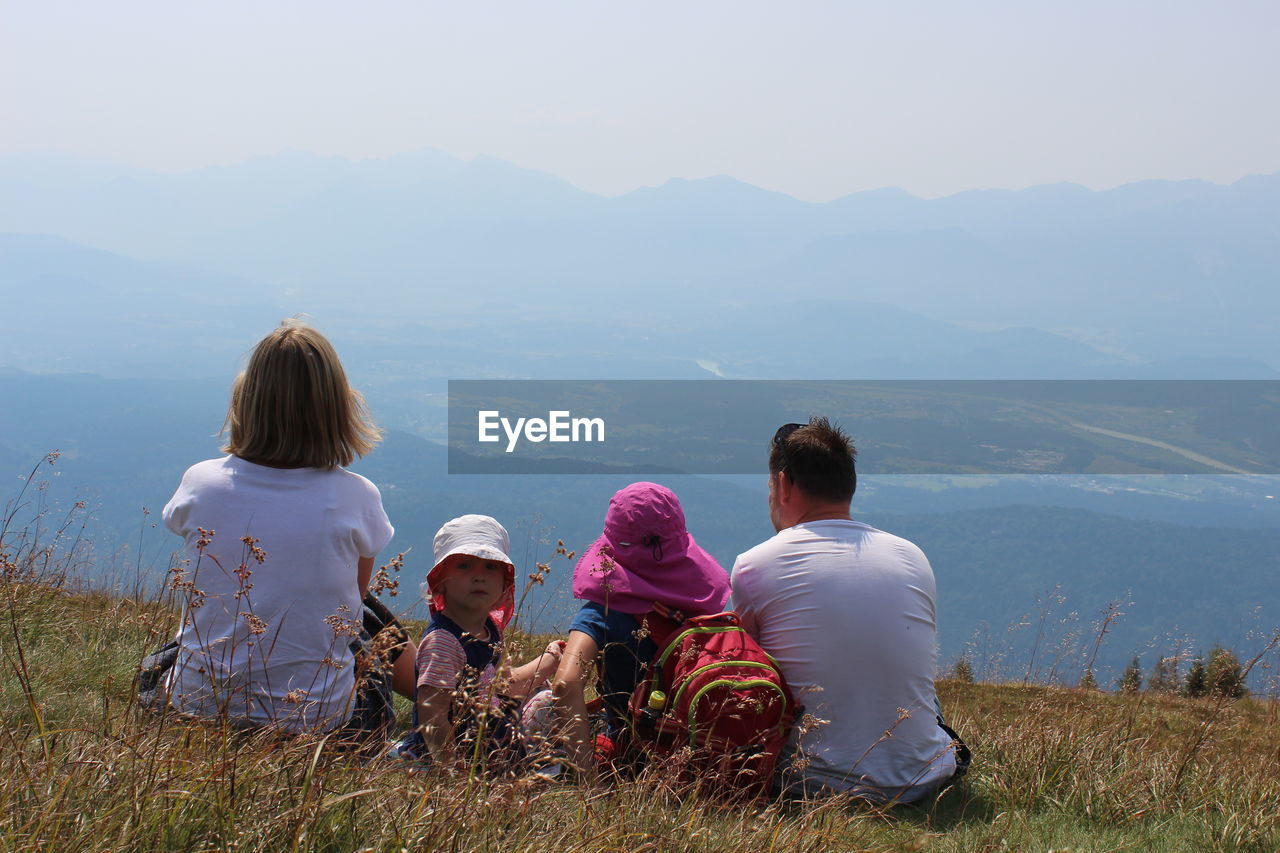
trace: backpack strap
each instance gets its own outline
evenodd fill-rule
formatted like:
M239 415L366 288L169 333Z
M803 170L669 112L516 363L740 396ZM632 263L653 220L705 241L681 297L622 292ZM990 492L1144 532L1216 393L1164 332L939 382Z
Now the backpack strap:
M959 779L967 773L972 760L972 753L956 731L947 725L939 714L937 721L939 726L952 740L955 744L956 769L952 778Z
M641 623L647 630L649 638L653 640L658 649L659 655L664 650L685 618L683 614L659 602L654 602L650 611L640 617Z

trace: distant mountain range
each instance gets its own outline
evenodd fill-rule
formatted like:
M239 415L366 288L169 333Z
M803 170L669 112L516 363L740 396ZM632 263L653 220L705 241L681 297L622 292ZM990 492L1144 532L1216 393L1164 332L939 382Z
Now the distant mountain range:
M408 405L425 393L440 393L447 378L760 378L857 379L1072 378L1124 379L1276 378L1280 373L1258 359L1200 355L1193 349L1138 363L1068 337L1024 325L980 331L886 304L816 298L752 305L729 303L703 312L652 307L604 312L597 306L557 309L549 303L527 312L512 305L497 307L488 318L439 311L418 322L390 296L377 313L370 307L340 311L317 297L285 292L281 287L174 263L141 261L48 236L0 234L4 309L0 314L0 365L40 372L91 372L120 377L217 376L233 371L258 337L284 316L306 312L335 340L351 371L367 390L409 394ZM361 303L376 287L352 287L353 300Z
M398 344L415 323L436 333L469 324L533 342L543 325L600 326L612 350L680 330L689 343L679 349L729 375L800 375L829 368L915 375L1123 375L1135 367L1152 376L1262 377L1280 369L1274 325L1280 308L1280 174L1248 177L1225 187L1202 181L1145 181L1098 193L1071 184L969 192L930 201L891 189L860 193L817 205L722 177L672 181L610 199L584 192L558 178L482 156L466 162L429 149L382 160L351 161L296 151L183 174L160 174L51 156L0 157L0 231L50 235L146 262L138 278L173 281L167 293L234 307L249 304L311 312L336 326L376 327ZM5 246L6 287L31 293L44 263L10 242ZM534 362L563 371L566 359L595 367L574 336L530 354ZM648 369L672 348L653 345L631 353ZM819 316L829 333L817 338L794 329ZM110 280L84 268L82 281ZM984 339L974 330L1010 330Z

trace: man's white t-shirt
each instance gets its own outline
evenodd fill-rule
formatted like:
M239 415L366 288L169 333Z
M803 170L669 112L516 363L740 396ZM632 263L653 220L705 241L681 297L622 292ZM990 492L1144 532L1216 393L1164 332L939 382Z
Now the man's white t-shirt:
M166 685L171 705L196 716L227 715L254 724L273 724L292 731L334 728L349 719L354 691L354 656L349 647L361 625L362 609L357 573L358 558L377 556L394 533L376 487L364 477L342 469L276 469L230 456L192 465L162 513L166 526L185 540L179 585L184 611L178 635L179 657ZM266 555L260 563L245 536Z
M936 666L935 580L928 559L914 543L853 520L824 520L794 525L738 557L732 572L733 603L745 627L779 663L800 704L821 723L794 738L804 779L837 790L856 790L909 800L914 789L951 776L956 766L950 738L938 725L934 677Z

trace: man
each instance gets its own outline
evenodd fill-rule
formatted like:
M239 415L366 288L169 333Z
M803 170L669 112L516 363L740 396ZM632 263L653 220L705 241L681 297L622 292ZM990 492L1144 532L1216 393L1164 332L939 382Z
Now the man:
M856 487L855 451L848 437L824 418L812 418L808 424L787 424L777 431L770 450L769 509L776 536L739 556L732 571L732 599L745 627L779 663L799 702L817 722L796 727L777 781L789 792L811 794L846 792L877 801L911 802L937 789L957 773L956 748L950 735L940 726L933 678L937 661L934 576L924 553L911 542L850 519L850 503Z

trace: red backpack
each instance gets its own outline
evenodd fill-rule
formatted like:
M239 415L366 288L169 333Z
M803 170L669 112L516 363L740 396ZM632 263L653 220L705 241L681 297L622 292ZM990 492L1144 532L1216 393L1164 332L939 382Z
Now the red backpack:
M629 700L635 737L646 752L657 757L681 756L687 760L687 777L712 786L720 793L755 795L765 794L780 752L800 711L778 665L741 626L736 614L727 612L688 619L657 603L642 621L658 650Z

